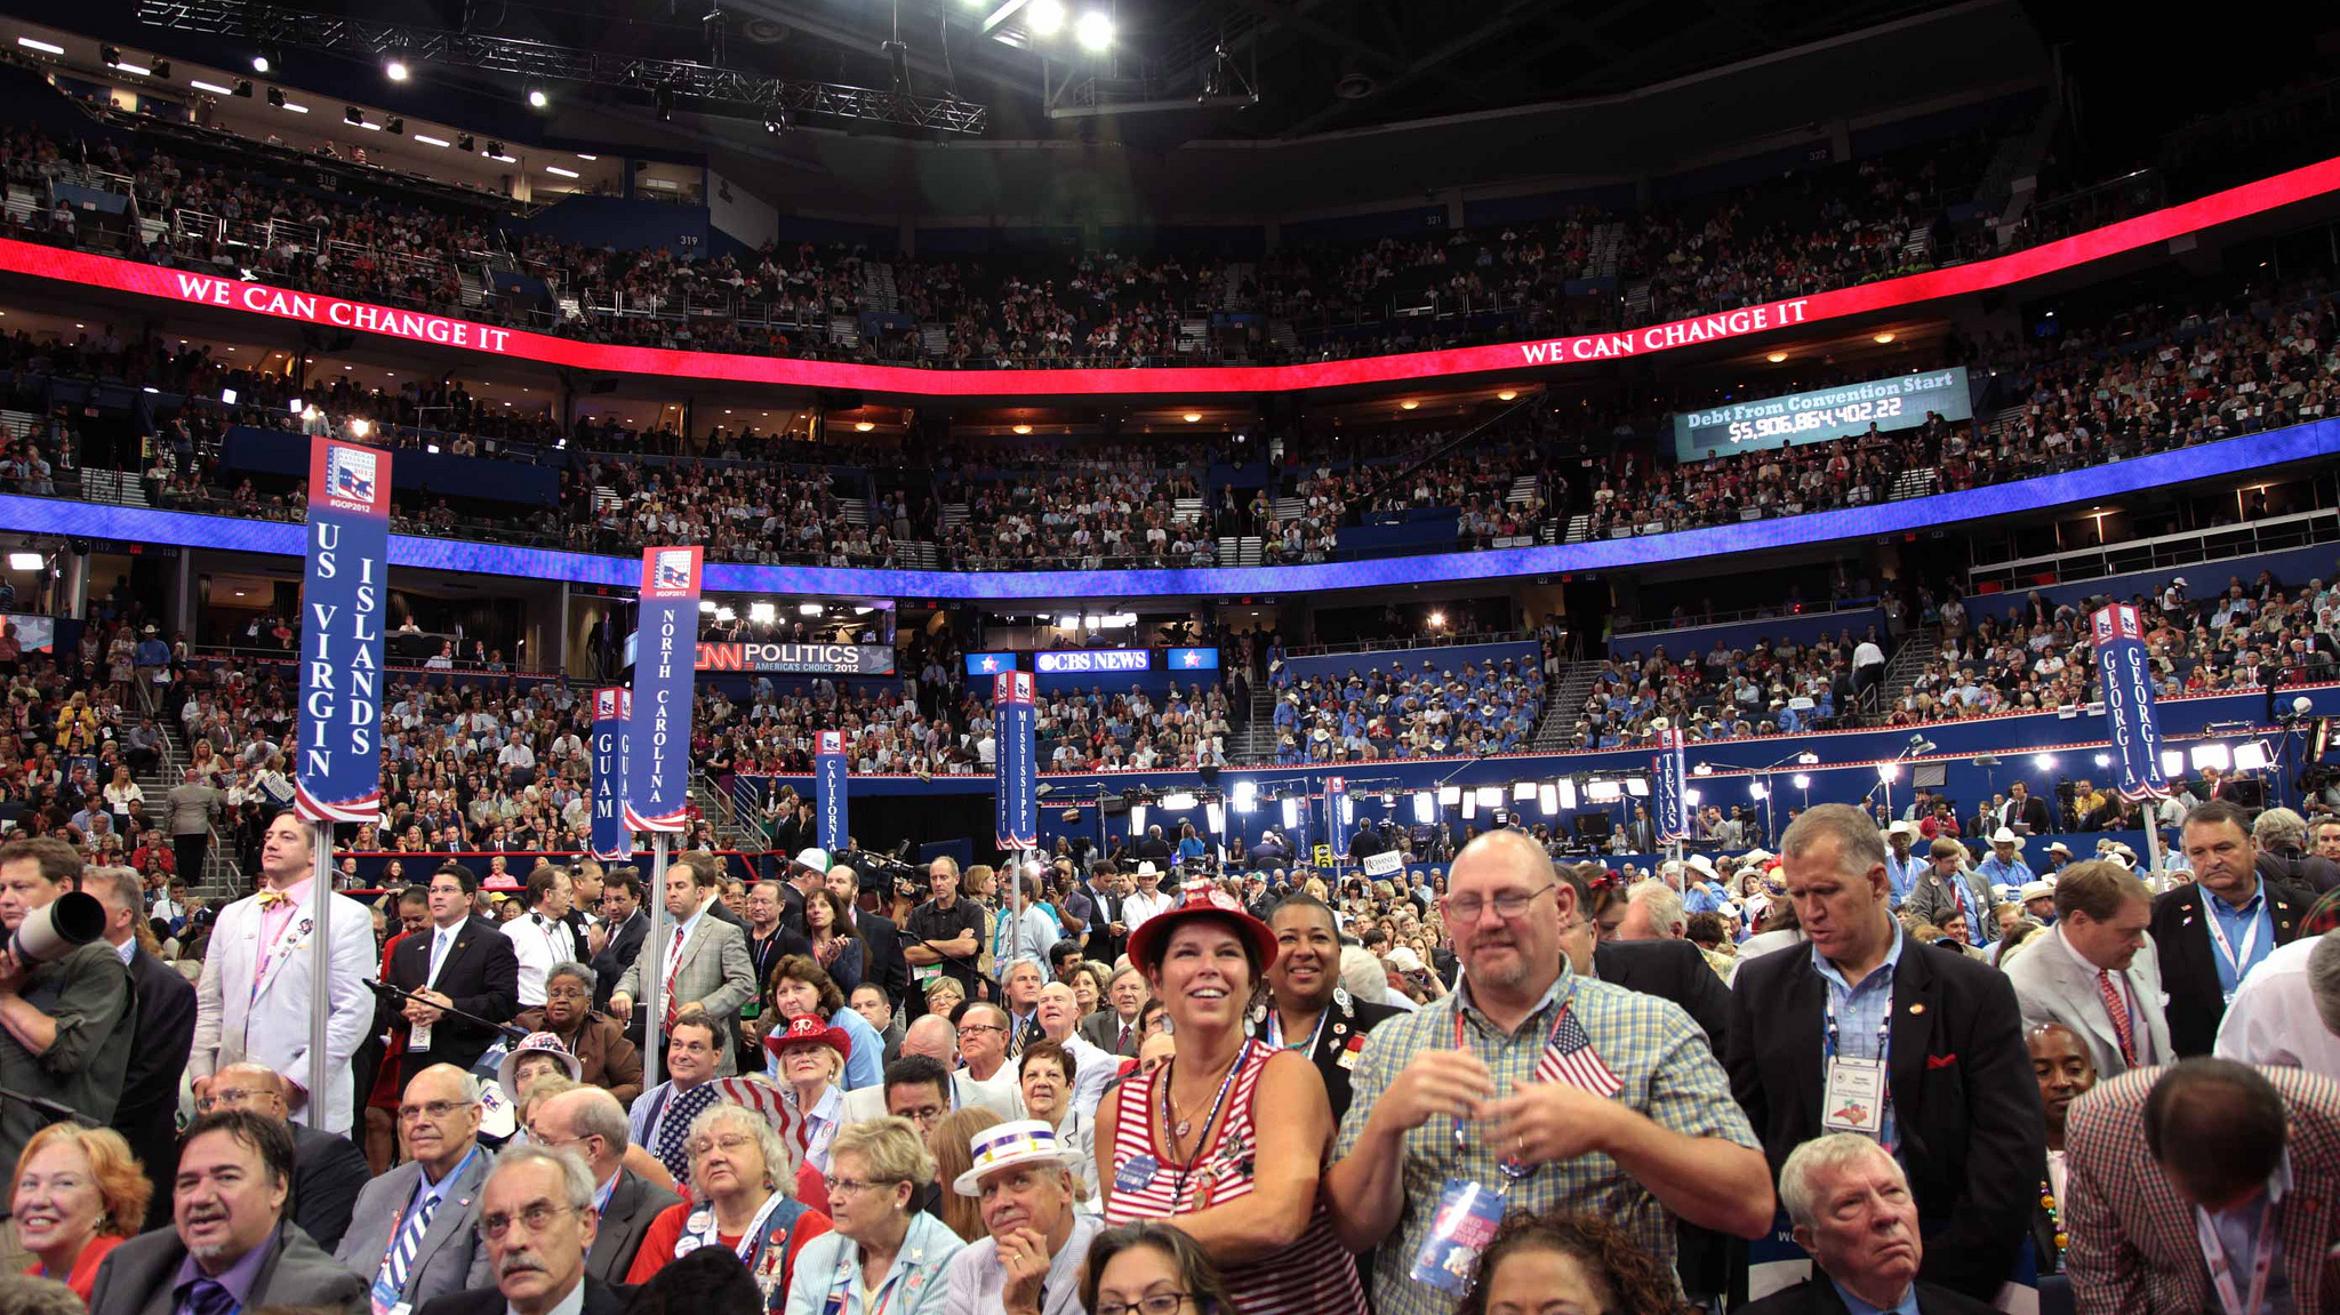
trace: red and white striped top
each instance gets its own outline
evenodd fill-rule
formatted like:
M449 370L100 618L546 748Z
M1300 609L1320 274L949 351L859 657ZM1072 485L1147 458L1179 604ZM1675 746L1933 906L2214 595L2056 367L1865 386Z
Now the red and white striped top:
M1259 1043L1246 1047L1227 1104L1210 1144L1192 1162L1172 1162L1162 1145L1160 1113L1155 1074L1132 1072L1117 1089L1117 1122L1110 1163L1099 1175L1111 1183L1104 1217L1112 1226L1146 1220L1167 1220L1246 1197L1251 1193L1259 1138L1254 1119L1254 1101L1260 1077L1275 1050ZM1320 1196L1302 1233L1293 1246L1270 1259L1220 1268L1238 1315L1364 1315L1365 1303L1355 1264L1337 1240Z

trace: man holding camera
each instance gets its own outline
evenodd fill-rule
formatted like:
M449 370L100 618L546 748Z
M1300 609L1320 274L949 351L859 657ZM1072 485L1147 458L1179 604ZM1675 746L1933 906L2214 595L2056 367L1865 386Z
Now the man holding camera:
M49 908L63 895L91 900L74 890L83 866L78 852L61 840L42 838L14 840L0 846L0 925L7 942L0 950L0 1086L105 1122L112 1119L125 1080L134 1028L132 982L128 966L104 939L102 906L88 920L89 939L70 944L71 912ZM0 1100L0 1164L12 1165L33 1133L62 1116L16 1099Z

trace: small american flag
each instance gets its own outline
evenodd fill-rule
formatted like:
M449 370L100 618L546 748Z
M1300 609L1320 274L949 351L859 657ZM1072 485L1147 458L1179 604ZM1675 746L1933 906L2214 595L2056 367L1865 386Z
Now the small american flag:
M1563 1013L1532 1077L1539 1082L1563 1082L1605 1098L1616 1097L1624 1085L1597 1053L1588 1034L1569 1007L1563 1006Z
M714 1084L720 1099L747 1109L767 1120L780 1136L782 1141L802 1153L805 1145L802 1117L784 1093L767 1079L755 1076L740 1076L719 1080Z

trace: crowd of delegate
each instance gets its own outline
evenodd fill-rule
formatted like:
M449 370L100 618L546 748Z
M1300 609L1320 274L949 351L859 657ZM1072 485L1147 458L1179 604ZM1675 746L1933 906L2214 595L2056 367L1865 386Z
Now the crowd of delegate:
M104 717L98 760L139 752L141 644L128 645L129 713L100 662L103 715L48 666L23 661L41 820L0 847L0 1160L14 1165L0 1308L30 1312L330 1310L545 1315L686 1309L1048 1315L1322 1312L1707 1311L2201 1311L2227 1275L2262 1275L2261 1311L2328 1309L2329 1185L2340 1181L2340 918L2340 788L2255 811L2214 775L2155 810L2171 841L2160 870L2111 836L2084 855L2039 840L2057 821L2019 788L1965 840L1922 799L1896 819L1833 803L1795 810L1772 853L1726 819L1701 819L1709 844L1648 871L1558 853L1551 837L1487 823L1426 836L1364 825L1343 870L1313 866L1273 829L1226 851L1155 828L1107 851L1068 841L1040 864L849 863L810 844L740 857L687 847L663 871L499 853L483 868L417 849L378 892L318 891L314 830L271 804L230 899L212 907L106 842L118 824L182 865L205 855L152 840L142 800L111 789L54 828L47 815L91 781L89 718ZM553 714L554 687L491 709L485 694L428 709L475 805L446 824L530 825L499 727ZM187 691L173 715L208 726L229 701L265 723L277 694L237 686ZM448 797L427 777L385 803L408 827L434 825ZM103 930L78 947L55 931L85 897ZM327 1011L324 1065L310 1052L313 1005ZM174 790L166 811L213 802Z

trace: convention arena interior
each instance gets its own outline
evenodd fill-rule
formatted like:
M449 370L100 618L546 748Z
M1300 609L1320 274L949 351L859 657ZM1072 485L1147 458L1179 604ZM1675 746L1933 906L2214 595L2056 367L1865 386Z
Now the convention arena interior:
M2340 1305L2340 25L2314 6L2166 22L2037 0L1601 0L1428 5L1397 0L19 0L0 26L0 1169L0 1315L2319 1315Z

